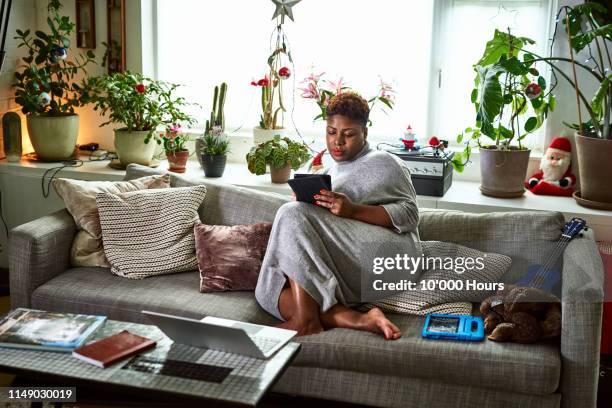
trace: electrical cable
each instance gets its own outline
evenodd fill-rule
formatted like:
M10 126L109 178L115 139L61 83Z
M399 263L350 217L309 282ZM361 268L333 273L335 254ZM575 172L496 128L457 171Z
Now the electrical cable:
M50 194L50 188L52 182L60 171L66 168L70 167L75 168L83 166L84 163L83 160L78 159L74 160L61 161L62 165L54 167L47 169L43 175L42 180L42 192L44 198L48 198ZM47 182L46 183L47 174L51 174Z

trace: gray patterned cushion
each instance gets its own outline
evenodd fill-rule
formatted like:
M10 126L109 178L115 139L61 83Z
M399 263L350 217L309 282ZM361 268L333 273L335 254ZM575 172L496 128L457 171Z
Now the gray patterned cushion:
M199 220L197 211L206 195L206 186L195 187L139 191L120 194L101 193L96 196L101 224L104 249L113 274L135 279L139 279L151 276L197 269L197 263L193 230L195 223Z
M483 285L483 289L468 287L468 282L475 282L481 284L492 284L499 283L510 268L512 260L508 256L492 253L486 253L457 244L437 241L422 241L424 259L451 259L455 262L459 259L482 258L483 268L474 267L466 268L463 272L444 269L444 264L437 264L429 269L425 269L421 280L417 286L417 290L406 291L383 300L364 305L367 309L376 306L386 311L406 314L423 315L431 313L462 314L471 314L472 308L471 302L481 302L485 297L494 292L493 285ZM440 281L453 281L457 282L454 287L448 286L448 290L440 289ZM431 290L421 290L423 284L428 282L437 289Z

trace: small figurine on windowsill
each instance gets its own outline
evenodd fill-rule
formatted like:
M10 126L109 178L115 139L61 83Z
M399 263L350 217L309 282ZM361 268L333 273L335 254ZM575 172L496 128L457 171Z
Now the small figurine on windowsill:
M441 152L445 151L443 150L448 147L448 141L446 140L441 140L436 137L437 136L433 136L428 140L429 146L433 147L433 153L434 157L438 157L440 156L440 152Z
M418 140L410 125L409 125L404 133L404 137L399 139L403 144L405 149L409 151L413 151L418 150L418 146L415 144Z
M574 191L574 186L577 178L571 173L571 145L569 139L562 137L555 137L552 141L541 160L540 167L540 171L531 176L526 183L526 188L535 194L542 195L571 196Z

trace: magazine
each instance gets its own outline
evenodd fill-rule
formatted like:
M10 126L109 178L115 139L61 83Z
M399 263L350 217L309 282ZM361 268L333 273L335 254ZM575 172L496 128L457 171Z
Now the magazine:
M22 308L17 308L0 320L0 347L69 352L81 346L106 320L105 316L60 313Z

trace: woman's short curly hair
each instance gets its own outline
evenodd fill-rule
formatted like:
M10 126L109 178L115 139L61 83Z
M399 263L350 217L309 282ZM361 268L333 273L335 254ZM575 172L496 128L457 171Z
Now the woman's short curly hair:
M368 103L365 99L355 92L343 92L331 98L326 109L326 113L328 117L338 114L339 115L345 116L361 124L365 127L367 126L369 119L369 115L370 111Z

